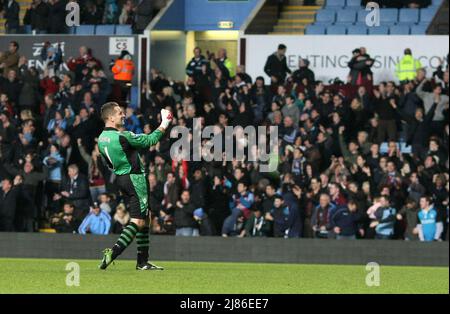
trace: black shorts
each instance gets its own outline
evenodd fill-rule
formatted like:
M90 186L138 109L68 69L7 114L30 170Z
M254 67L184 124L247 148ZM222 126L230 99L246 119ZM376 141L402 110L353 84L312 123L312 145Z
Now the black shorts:
M147 180L146 174L128 174L130 175L117 176L117 182L118 186L123 195L125 203L132 219L147 219L149 216L149 186Z

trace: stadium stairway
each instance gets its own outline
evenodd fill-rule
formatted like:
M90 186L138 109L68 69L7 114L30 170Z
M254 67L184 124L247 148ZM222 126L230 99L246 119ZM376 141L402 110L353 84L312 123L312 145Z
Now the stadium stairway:
M304 0L290 0L288 5L285 5L281 14L281 18L279 19L277 24L274 26L274 30L269 34L275 34L280 35L287 34L291 35L295 34L299 35L303 35L305 31L306 26L314 22L317 11L323 7L325 0L317 0L315 6L304 5Z

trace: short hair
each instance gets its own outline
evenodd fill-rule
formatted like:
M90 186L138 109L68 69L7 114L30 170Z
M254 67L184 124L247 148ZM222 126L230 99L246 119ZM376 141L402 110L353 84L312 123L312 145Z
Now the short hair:
M78 172L79 171L79 167L75 164L72 164L68 166L68 169L70 169L74 170Z
M408 48L404 50L404 54L407 55L412 55L412 50L409 48Z
M120 107L118 103L114 102L111 102L104 104L101 109L101 117L104 122L106 122L109 117L114 114L115 114L115 109L116 107Z
M278 50L283 50L287 49L287 46L283 44L281 44L278 46Z
M10 44L14 45L15 48L16 46L17 51L19 49L19 45L17 41L11 41Z
M274 196L274 200L278 200L277 199L282 201L283 202L284 202L284 198L280 195L278 194Z
M425 195L421 197L421 199L425 199L428 204L431 204L432 202L432 200L430 196Z

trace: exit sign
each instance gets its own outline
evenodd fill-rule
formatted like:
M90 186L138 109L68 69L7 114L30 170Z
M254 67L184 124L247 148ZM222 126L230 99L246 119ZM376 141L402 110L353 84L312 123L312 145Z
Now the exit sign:
M232 21L222 21L218 22L218 28L223 29L230 29L234 28L234 22Z

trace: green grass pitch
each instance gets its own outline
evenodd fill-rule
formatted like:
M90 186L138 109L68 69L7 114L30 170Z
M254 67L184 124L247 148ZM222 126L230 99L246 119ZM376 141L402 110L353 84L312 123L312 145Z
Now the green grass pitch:
M135 263L131 261L118 261L106 271L97 270L98 261L82 260L18 259L0 259L0 293L82 293L146 293L157 294L161 293L186 294L212 294L216 293L229 294L274 294L281 293L294 294L327 293L430 293L449 294L449 269L428 267L399 267L381 266L381 287L366 287L366 278L367 272L364 266L312 265L272 264L214 263L184 262L158 262L157 264L166 267L164 272L139 272L134 269ZM66 278L69 273L66 269L67 262L77 262L80 267L80 285L71 287L66 286Z

